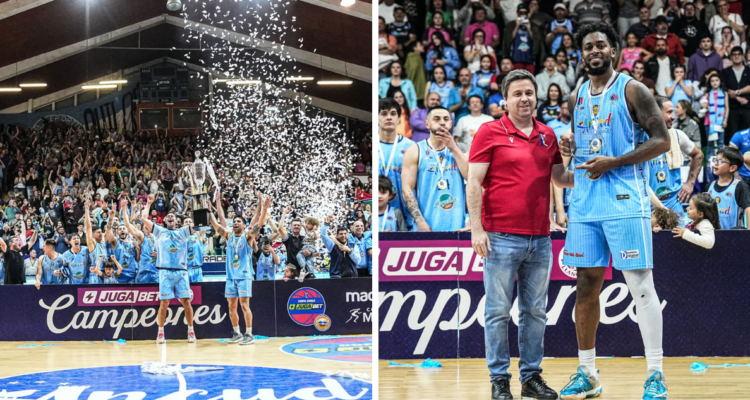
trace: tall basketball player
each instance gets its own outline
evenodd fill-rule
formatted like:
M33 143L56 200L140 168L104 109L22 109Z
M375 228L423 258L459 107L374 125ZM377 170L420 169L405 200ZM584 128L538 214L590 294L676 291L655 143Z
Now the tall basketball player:
M63 254L64 268L68 277L66 284L82 284L86 283L88 278L90 261L89 256L89 251L88 247L82 247L80 236L76 233L72 233L70 237L71 248Z
M109 229L105 235L105 239L113 250L115 257L123 269L118 278L118 283L135 283L137 272L137 246L128 236L128 228L124 225L116 226L116 237L114 233L114 228ZM111 227L114 223L115 217L115 213L114 209L110 209L109 214L108 226ZM120 214L125 216L127 211Z
M390 207L401 210L404 216L407 229L412 230L414 223L414 219L409 212L401 194L402 170L403 160L406 150L415 144L412 140L397 134L396 129L400 117L401 107L392 98L379 99L379 113L378 117L379 129L379 174L388 177L393 184L393 192L397 196L388 203Z
M402 184L402 194L405 203L415 222L418 231L455 231L465 227L466 204L464 179L468 178L468 158L457 146L450 132L453 122L449 111L439 105L428 110L426 125L430 132L430 137L407 150L403 160Z
M141 218L145 227L153 232L159 256L156 267L159 271L160 308L158 314L158 321L159 329L156 343L165 343L164 327L168 308L171 299L178 298L184 309L188 327L188 343L196 343L196 337L193 327L193 310L190 303L191 293L187 273L187 240L194 231L189 225L176 229L176 216L172 213L167 214L164 219L165 227L157 225L148 219L149 211L154 201L154 196L149 194L147 203L142 212Z
M158 272L156 268L157 250L155 238L150 229L144 223L141 230L132 224L126 211L122 217L126 228L136 240L140 247L140 258L138 262L138 272L136 280L137 283L154 283L158 282ZM134 205L134 209L139 212L139 205Z
M265 225L268 215L268 209L271 203L270 197L258 196L258 200L262 206L259 212L254 215L250 229L246 230L245 220L240 216L234 216L231 229L227 227L220 201L220 197L216 195L216 202L215 207L219 215L220 223L216 219L212 212L209 213L209 218L213 227L227 242L226 257L226 282L225 297L227 298L230 318L233 328L233 333L229 342L247 345L254 343L254 337L252 333L252 315L249 304L252 293L253 270L252 265L252 259L253 251L252 244L260 232L260 228ZM238 298L244 315L246 326L246 331L244 335L240 334L239 317L237 310Z
M55 251L56 244L56 240L52 239L47 239L44 243L44 255L39 258L35 283L36 288L40 290L40 284L48 285L53 284L60 284L61 282L60 276L63 268L63 257Z
M88 275L89 277L89 284L97 284L101 282L98 275L94 270L96 267L99 256L103 256L105 259L109 257L101 226L99 224L93 225L91 217L91 202L89 198L84 204L85 210L85 233L87 241L87 245L89 256L89 262L90 270Z
M575 316L580 366L560 395L564 398L582 398L598 396L602 390L595 365L595 339L600 316L599 298L606 267L612 254L614 267L622 271L636 306L637 317L645 348L648 370L643 399L667 398L667 389L662 370L662 313L652 276L653 262L650 216L648 161L670 150L670 140L662 114L649 90L641 83L614 71L612 65L619 37L611 25L598 22L581 26L576 38L591 79L582 85L569 100L569 108L573 111L572 132L563 136L560 142L563 155L571 156L575 167L575 184L569 208L569 227L565 248L564 265L577 267L577 282Z

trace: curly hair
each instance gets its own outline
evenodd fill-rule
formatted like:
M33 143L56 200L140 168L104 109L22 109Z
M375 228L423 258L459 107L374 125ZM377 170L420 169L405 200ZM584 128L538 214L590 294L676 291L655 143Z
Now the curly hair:
M617 48L621 39L613 26L602 22L593 22L581 26L578 32L575 36L577 47L582 50L583 46L583 39L588 35L592 33L598 32L606 34L610 47Z
M656 221L656 224L664 230L671 230L677 226L679 222L679 218L675 211L670 209L658 208L654 208L653 215Z

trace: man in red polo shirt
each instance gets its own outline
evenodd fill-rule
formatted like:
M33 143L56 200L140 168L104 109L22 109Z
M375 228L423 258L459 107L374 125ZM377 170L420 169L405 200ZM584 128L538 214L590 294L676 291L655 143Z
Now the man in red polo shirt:
M546 300L552 261L549 212L551 180L560 187L573 187L573 172L565 170L553 129L534 120L533 113L537 106L537 86L533 75L525 70L514 70L507 75L501 87L508 111L501 119L481 125L475 136L470 150L467 199L472 231L472 244L475 252L484 258L484 277L486 296L485 321L485 339L488 366L491 375L493 399L511 399L509 365L508 326L514 286L517 278L520 302L519 333L521 353L519 363L522 397L532 397L538 399L556 399L558 394L541 379L543 351L543 340L546 323Z

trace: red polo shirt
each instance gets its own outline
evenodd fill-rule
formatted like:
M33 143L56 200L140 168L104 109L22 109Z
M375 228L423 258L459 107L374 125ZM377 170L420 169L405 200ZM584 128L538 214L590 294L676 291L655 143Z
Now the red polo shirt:
M563 163L554 131L547 126L535 120L533 130L528 137L515 128L506 113L501 119L481 125L473 138L469 158L469 163L490 164L482 185L484 189L482 200L482 221L485 231L527 235L550 235L549 209L551 173L552 165Z

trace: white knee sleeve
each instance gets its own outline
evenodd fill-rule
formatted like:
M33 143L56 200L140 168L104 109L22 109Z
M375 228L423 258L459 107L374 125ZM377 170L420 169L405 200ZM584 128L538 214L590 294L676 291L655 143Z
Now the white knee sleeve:
M651 269L641 269L637 270L631 270L623 271L623 274L630 292L635 302L637 312L640 313L640 310L648 307L653 304L659 304L659 300L655 290L652 271Z
M652 269L641 269L637 270L622 271L625 279L636 306L636 313L646 352L647 361L649 361L649 369L661 370L662 338L663 326L661 305L654 287ZM652 366L651 363L657 364L659 366Z

